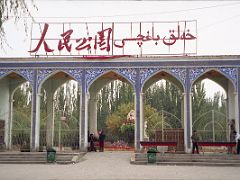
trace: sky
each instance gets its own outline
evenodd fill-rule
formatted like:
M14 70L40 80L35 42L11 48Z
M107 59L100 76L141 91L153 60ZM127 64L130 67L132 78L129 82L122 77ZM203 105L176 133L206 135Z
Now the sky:
M29 2L30 11L36 22L123 22L166 21L197 20L197 55L239 55L240 29L240 1L91 1L63 0L35 0L35 3L39 10L33 9ZM16 25L12 19L4 25L6 36L10 48L6 47L5 50L0 52L0 57L28 57L29 55L28 50L30 49L31 29L31 18L27 18L23 16ZM22 21L23 19L27 19L29 30L25 34Z
M239 55L240 49L239 43L240 41L240 1L91 1L65 0L34 0L38 10L34 9L28 1L31 14L36 22L128 22L163 21L197 20L197 55ZM4 26L6 34L6 38L9 45L0 51L0 57L30 57L29 51L31 42L31 28L32 19L21 15L19 22L15 24L13 19L6 22ZM23 19L27 20L28 31L24 32Z

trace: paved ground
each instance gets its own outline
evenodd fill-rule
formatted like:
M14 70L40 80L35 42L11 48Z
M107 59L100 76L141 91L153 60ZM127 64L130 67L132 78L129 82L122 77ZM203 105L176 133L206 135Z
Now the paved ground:
M88 180L99 179L103 180L114 179L129 179L133 180L138 179L148 179L171 180L187 180L191 179L196 180L239 180L240 174L240 167L209 167L187 166L174 166L140 165L130 165L130 158L132 154L128 152L102 152L104 153L97 152L93 152L85 155L82 160L78 163L73 165L72 164L68 165L46 164L47 165L16 165L0 164L0 179L3 180L75 180L84 179Z

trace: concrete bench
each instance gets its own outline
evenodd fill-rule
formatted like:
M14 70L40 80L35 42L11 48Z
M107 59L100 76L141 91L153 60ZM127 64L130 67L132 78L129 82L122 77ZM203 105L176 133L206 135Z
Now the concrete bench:
M176 152L176 150L177 142L164 142L150 141L140 141L140 145L144 147L156 147L161 146L174 147L174 152Z
M236 142L198 142L198 146L200 147L207 147L205 146L210 147L223 147L221 146L230 147L235 147L236 146ZM203 148L202 149L204 155L204 151Z

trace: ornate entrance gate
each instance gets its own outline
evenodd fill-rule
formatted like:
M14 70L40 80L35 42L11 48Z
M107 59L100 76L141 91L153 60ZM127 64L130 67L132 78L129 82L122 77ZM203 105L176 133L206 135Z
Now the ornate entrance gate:
M122 57L118 59L90 59L66 57L52 58L0 58L0 119L4 119L5 123L4 135L4 143L10 148L9 133L12 121L12 106L14 89L22 83L28 81L32 88L32 92L31 96L32 102L31 113L30 117L31 123L30 145L32 150L38 150L40 143L40 118L41 96L41 90L44 83L57 82L60 84L70 79L76 80L79 84L79 112L78 127L76 127L79 131L79 148L86 151L88 143L87 140L88 129L94 129L95 125L93 123L91 128L88 128L89 116L88 111L93 118L96 108L89 108L90 99L93 98L89 92L89 87L99 89L102 83L107 82L109 72L113 72L120 78L124 78L133 86L135 98L135 110L136 114L135 125L135 150L141 150L140 142L144 137L144 122L143 105L144 99L143 88L145 84L150 84L156 80L159 76L163 77L167 74L172 75L168 77L177 84L181 84L183 92L181 96L183 112L182 118L184 123L184 149L187 153L191 148L192 120L192 107L191 103L192 97L191 88L195 82L204 78L211 78L223 86L227 93L227 105L228 103L227 116L231 119L236 119L236 127L239 131L239 121L240 83L238 83L240 78L240 56L190 56L192 57L184 56L180 57ZM2 117L3 112L10 112ZM100 78L102 79L97 83L93 83ZM49 110L51 106L51 100L49 100ZM50 94L53 92L49 89ZM51 79L51 81L46 80Z

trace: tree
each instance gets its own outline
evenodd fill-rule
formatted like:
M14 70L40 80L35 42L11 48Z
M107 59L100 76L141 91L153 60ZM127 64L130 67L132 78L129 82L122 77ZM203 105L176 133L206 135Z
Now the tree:
M31 122L31 100L32 90L30 85L28 81L19 86L16 90L13 97L14 101L13 103L13 107L14 111L13 112L12 131L12 141L13 145L19 144L23 144L24 141L28 143L30 142Z
M28 6L26 2L26 0L0 0L0 40L1 44L0 45L2 49L4 41L6 43L5 35L4 26L3 26L6 21L12 18L14 18L15 22L17 22L20 18L22 15L32 17ZM25 18L24 21L25 31L27 31L27 22ZM37 9L33 2L33 0L31 0L31 5L32 3L33 7Z
M110 134L112 138L112 140L118 140L122 139L129 142L133 142L133 138L135 136L129 136L129 134L133 133L134 135L134 124L127 123L125 126L126 122L128 113L133 109L134 109L134 105L133 103L129 103L127 104L121 104L116 111L111 114L111 115L107 117L106 124L109 136ZM149 136L152 140L155 136L156 125L160 120L161 122L161 118L157 112L157 110L148 105L144 105L144 118L147 122L147 127L146 132L148 137ZM132 139L129 139L129 137L132 137ZM133 131L131 132L128 131Z
M133 102L134 98L133 93L133 89L131 85L127 83L117 80L115 80L110 83L100 90L100 91L97 96L98 100L98 112L97 110L98 116L98 129L105 129L106 127L105 123L108 116L114 112L123 104L127 104L131 102Z
M181 98L182 94L180 89L170 82L168 81L160 81L160 83L156 83L149 87L145 92L145 105L147 105L147 104L154 108L159 112L162 112L163 110L172 114L174 116L170 116L167 118L169 122L175 123L176 119L173 117L175 116L179 118L180 120L181 116Z
M118 109L117 110L107 117L106 122L107 129L108 134L112 136L113 140L126 139L124 136L123 132L121 132L121 126L123 125L127 118L128 113L134 108L134 107L133 103L127 103L129 104L124 104L120 105Z

